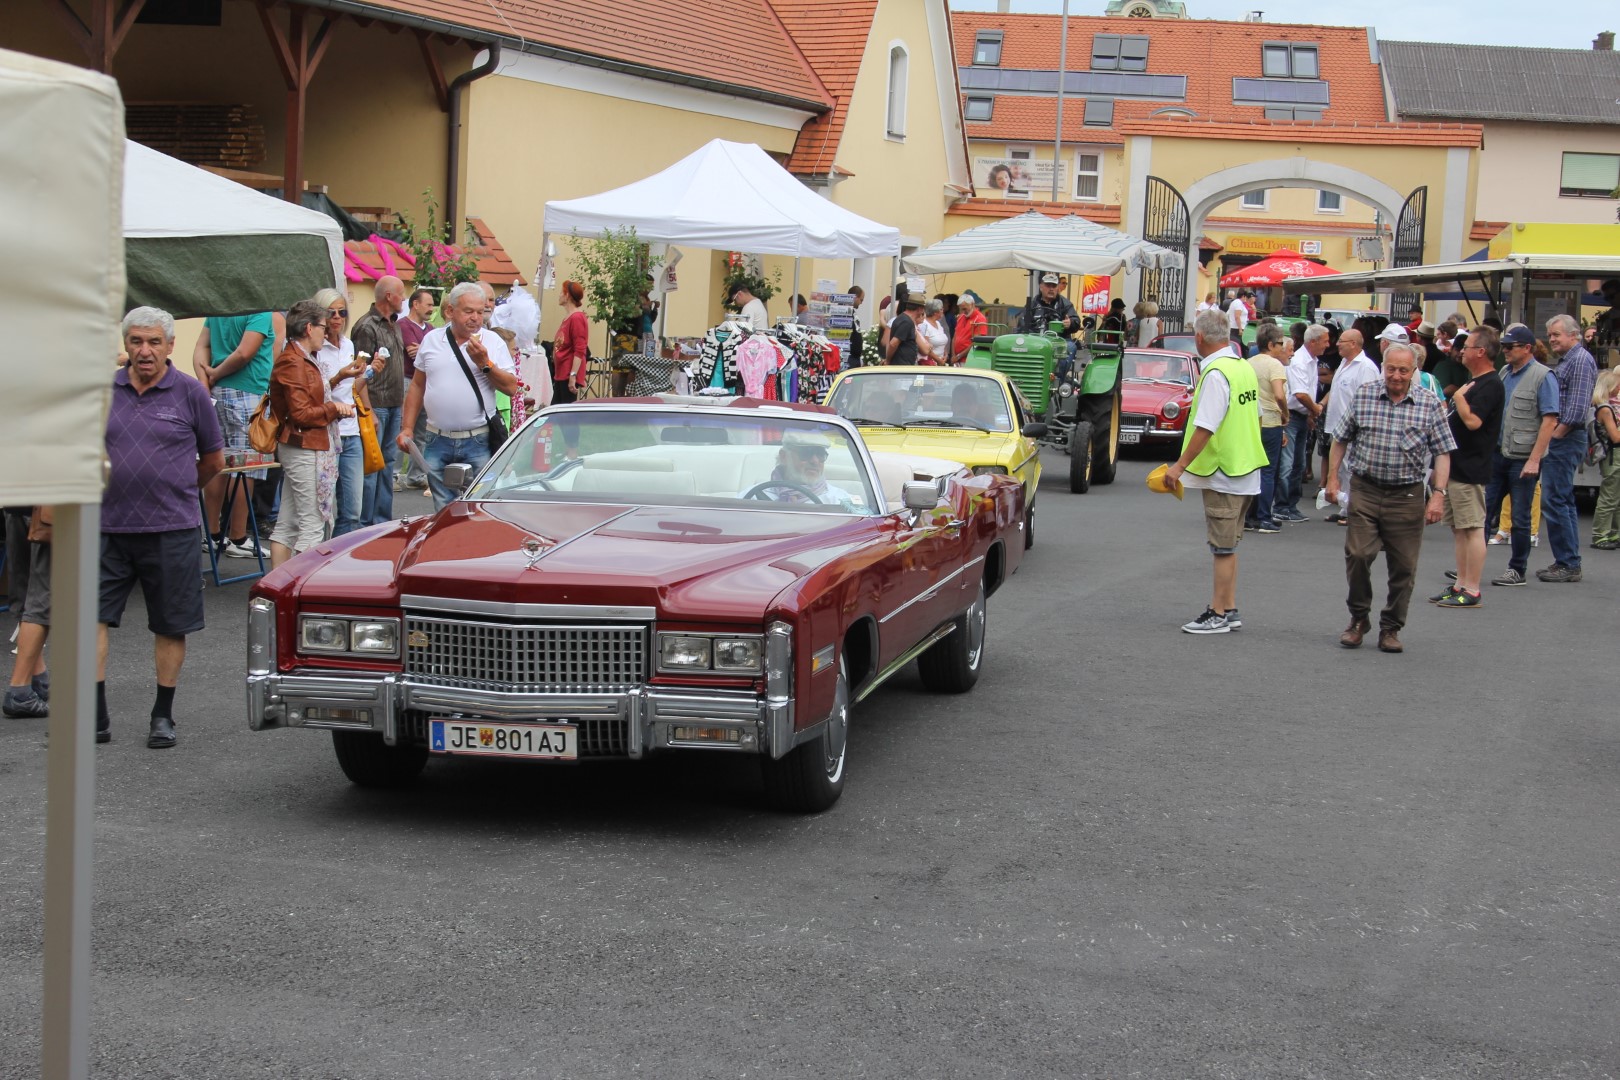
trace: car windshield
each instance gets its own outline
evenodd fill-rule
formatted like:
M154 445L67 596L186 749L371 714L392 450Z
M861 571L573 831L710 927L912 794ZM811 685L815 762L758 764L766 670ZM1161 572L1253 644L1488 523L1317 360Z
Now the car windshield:
M879 368L848 373L836 386L827 404L854 422L894 426L955 427L996 432L1012 431L1012 420L1005 391L997 380L945 369L935 372L896 371Z
M1166 382L1184 385L1192 385L1191 367L1186 358L1173 354L1127 351L1123 359L1122 378L1127 381L1152 382Z
M548 410L514 434L465 497L484 500L563 499L577 501L752 507L849 514L883 513L862 457L841 425L755 410L684 409L612 409L588 406Z

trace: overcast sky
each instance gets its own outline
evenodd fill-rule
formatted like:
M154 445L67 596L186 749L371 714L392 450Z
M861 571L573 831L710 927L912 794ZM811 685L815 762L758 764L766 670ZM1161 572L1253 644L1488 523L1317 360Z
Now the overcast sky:
M1343 25L1371 25L1381 39L1588 49L1599 30L1620 31L1620 4L1613 0L1563 0L1544 6L1506 0L1359 0L1326 4L1313 0L1185 0L1191 18L1242 20L1248 11L1262 10L1265 21ZM1062 0L1012 0L1011 11L1025 13L1056 13L1062 10ZM1073 15L1101 15L1107 0L1070 0L1069 9ZM951 0L952 9L996 11L996 0Z

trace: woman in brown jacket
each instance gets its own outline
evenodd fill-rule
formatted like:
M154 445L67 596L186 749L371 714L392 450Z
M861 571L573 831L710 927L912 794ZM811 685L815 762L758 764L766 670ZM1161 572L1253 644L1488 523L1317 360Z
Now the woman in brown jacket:
M281 505L270 543L272 567L276 566L324 539L325 523L318 506L318 454L331 449L328 425L335 419L353 414L353 406L331 400L327 382L315 358L325 339L327 310L310 299L296 303L286 316L287 347L273 364L269 389L272 413L281 420L277 456L283 472Z

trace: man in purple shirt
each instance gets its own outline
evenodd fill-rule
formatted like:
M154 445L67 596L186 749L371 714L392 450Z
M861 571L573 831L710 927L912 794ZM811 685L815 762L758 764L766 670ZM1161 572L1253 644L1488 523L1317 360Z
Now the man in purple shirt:
M1559 314L1546 323L1548 348L1558 359L1551 369L1559 390L1560 414L1541 466L1544 522L1555 563L1536 574L1542 582L1576 583L1582 579L1582 559L1574 490L1576 473L1585 455L1587 444L1586 425L1593 413L1592 398L1598 373L1593 355L1581 344L1582 329L1571 315Z
M129 364L115 375L106 436L110 473L102 504L97 721L97 742L110 741L110 719L104 686L109 627L118 627L129 596L137 583L141 585L155 642L156 692L147 744L151 749L174 747L173 697L185 656L186 635L203 629L199 490L224 467L223 435L207 390L168 363L174 343L174 321L166 311L141 306L125 316L121 329Z

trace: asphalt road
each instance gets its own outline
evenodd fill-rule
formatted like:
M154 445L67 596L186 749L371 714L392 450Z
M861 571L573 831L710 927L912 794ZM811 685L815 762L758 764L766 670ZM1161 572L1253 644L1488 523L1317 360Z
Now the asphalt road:
M1197 638L1177 632L1207 601L1209 565L1197 506L1146 491L1146 460L1124 462L1117 485L1072 497L1056 455L1039 504L1039 541L1019 574L991 600L988 670L969 696L930 696L905 674L857 710L844 799L821 817L786 817L757 808L755 777L742 761L555 769L436 764L410 793L366 793L345 783L323 734L247 731L242 709L243 586L209 591L209 631L195 638L177 702L181 746L157 753L142 744L150 691L149 638L136 628L115 633L111 679L116 741L99 749L92 1051L97 1078L883 1077L1594 1078L1620 1074L1620 749L1612 643L1620 554L1589 552L1584 583L1489 590L1480 611L1414 609L1402 657L1336 647L1346 619L1340 529L1314 521L1241 544L1241 633ZM0 721L0 1077L36 1074L42 919L44 721ZM1425 542L1420 588L1438 592L1450 560L1449 533L1434 527Z

